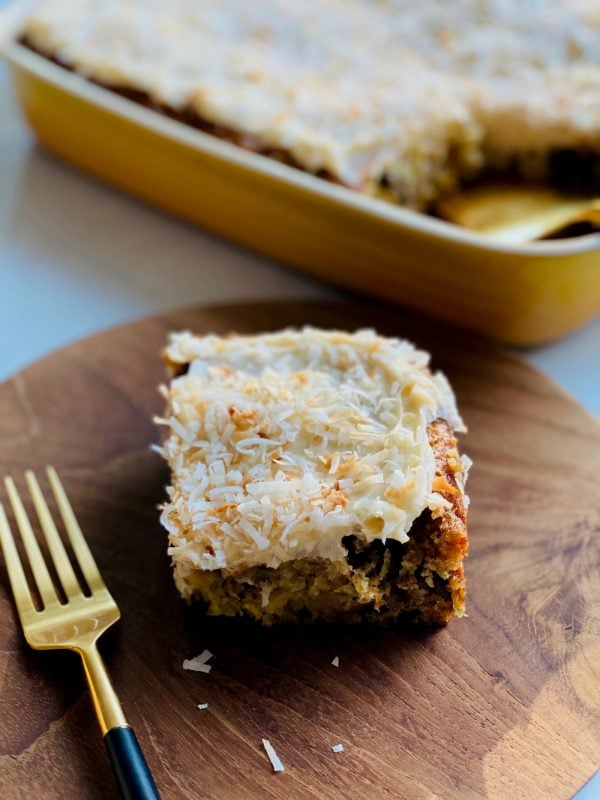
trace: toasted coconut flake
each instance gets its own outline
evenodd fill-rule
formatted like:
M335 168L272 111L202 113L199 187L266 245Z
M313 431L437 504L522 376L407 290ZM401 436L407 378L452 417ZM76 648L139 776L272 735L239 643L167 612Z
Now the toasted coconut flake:
M284 772L284 767L282 763L275 750L268 739L262 739L262 743L268 757L271 763L274 772Z

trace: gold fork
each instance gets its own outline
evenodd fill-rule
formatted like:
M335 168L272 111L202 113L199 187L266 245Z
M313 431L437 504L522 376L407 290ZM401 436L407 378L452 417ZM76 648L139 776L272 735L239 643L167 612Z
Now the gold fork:
M8 575L26 640L33 649L70 649L80 655L107 751L123 796L127 800L155 800L159 794L134 732L127 722L97 646L98 638L120 618L120 611L105 585L77 521L65 491L54 468L47 467L47 476L77 563L89 589L89 595L85 594L72 566L38 482L32 471L26 471L25 478L47 545L50 556L67 602L61 600L12 477L6 477L4 482L30 568L42 605L41 610L36 607L4 508L0 502L0 542Z

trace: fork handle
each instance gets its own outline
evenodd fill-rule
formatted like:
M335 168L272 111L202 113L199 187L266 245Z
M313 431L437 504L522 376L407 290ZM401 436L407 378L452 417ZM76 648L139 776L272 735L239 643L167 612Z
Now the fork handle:
M104 736L104 740L110 761L112 766L124 800L159 800L158 791L133 729L128 726L111 728Z
M102 658L94 641L79 650L93 703L111 763L124 800L161 800L158 791L133 729L128 724Z

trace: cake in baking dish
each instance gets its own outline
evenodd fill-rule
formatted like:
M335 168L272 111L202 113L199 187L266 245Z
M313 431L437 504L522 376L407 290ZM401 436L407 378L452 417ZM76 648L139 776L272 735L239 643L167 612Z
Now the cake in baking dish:
M244 613L265 623L322 619L354 621L403 617L427 623L443 623L465 611L464 559L467 549L465 479L469 461L458 454L455 433L464 430L451 389L442 374L429 371L428 355L402 340L380 336L368 329L352 333L307 328L260 335L195 336L188 332L173 334L164 354L172 379L164 391L167 402L166 416L158 421L168 429L161 451L170 466L171 483L162 513L177 587L185 599L202 599L210 614L231 616Z
M563 0L559 2L525 2L518 0L434 0L418 3L405 0L265 0L255 3L240 0L40 0L26 19L21 40L38 52L89 79L166 114L241 145L365 193L422 209L457 185L485 172L513 170L534 178L551 178L568 184L577 180L600 189L600 6L596 0Z

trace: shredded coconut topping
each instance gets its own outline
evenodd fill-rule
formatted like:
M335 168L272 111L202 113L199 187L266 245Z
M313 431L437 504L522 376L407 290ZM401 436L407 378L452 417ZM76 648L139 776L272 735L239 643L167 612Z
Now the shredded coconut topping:
M165 355L172 364L190 364L187 373L173 380L167 392L167 417L158 421L169 429L162 451L171 466L173 481L161 518L170 535L169 552L180 575L199 570L238 570L257 565L276 567L284 561L311 556L337 560L346 556L342 538L353 533L369 541L389 538L404 542L415 518L426 508L441 508L447 501L432 489L436 463L427 436L427 424L442 415L458 430L462 426L447 381L427 370L428 355L402 340L382 337L370 330L348 333L307 328L257 336L195 337L187 332L172 335Z
M332 746L331 750L335 753L343 752L344 748L343 744L339 743Z
M331 664L335 667L339 667L340 659L339 661L339 656L336 656L332 659Z

